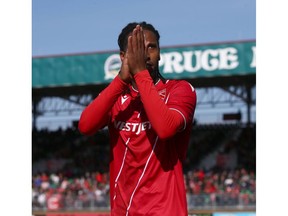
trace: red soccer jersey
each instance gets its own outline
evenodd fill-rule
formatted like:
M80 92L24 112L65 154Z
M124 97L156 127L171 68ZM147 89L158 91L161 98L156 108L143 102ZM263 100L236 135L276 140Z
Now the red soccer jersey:
M182 162L185 157L189 140L196 103L196 94L194 89L187 81L167 80L164 84L161 80L154 86L147 71L147 73L136 74L135 78L139 92L131 86L115 99L112 109L106 113L109 118L108 124L110 136L111 149L110 162L110 187L111 215L129 215L136 216L144 215L187 216L187 208L186 195L183 176ZM171 134L165 128L173 124L172 120L165 121L161 118L162 107L154 107L159 104L167 106L165 108L176 111L179 118L183 123L181 129L176 133ZM164 133L160 136L156 132L160 125ZM93 106L100 105L100 100ZM152 86L147 87L147 83ZM168 111L163 108L163 112ZM165 133L169 134L165 137Z

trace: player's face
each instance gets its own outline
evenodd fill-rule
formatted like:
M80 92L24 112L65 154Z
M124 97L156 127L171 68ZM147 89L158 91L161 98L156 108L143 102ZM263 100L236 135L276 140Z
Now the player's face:
M148 30L144 30L144 34L145 42L144 40L145 45L146 57L146 67L150 73L151 77L154 78L157 76L158 67L158 63L160 59L160 49L157 40L156 36L153 32Z

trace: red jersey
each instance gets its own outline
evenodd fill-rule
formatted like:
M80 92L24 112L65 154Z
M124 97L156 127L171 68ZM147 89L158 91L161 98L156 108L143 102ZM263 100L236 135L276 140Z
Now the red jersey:
M79 124L80 132L93 133L103 126L108 125L110 136L111 149L110 162L110 187L111 215L129 215L136 216L144 215L187 216L188 214L182 164L185 157L189 140L196 103L196 93L193 87L186 81L172 80L160 81L154 85L148 71L144 71L134 75L138 90L126 85L117 76L112 82L83 112ZM92 123L87 118L96 118Z

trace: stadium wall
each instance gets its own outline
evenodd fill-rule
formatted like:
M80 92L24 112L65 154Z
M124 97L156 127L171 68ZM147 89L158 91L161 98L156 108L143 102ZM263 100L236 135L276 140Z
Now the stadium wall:
M188 214L188 216L256 216L256 209L250 210L252 209L245 209L241 210L237 209L233 210L221 209L217 210L190 210ZM43 212L38 211L40 212L34 212L33 211L32 216L110 216L110 212L108 211L98 212L100 211L90 212L74 212L76 211L71 212L67 211L47 212L41 211Z

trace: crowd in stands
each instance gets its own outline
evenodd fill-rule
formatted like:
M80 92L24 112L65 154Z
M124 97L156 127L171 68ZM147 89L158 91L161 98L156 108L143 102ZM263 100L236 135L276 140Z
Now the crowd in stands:
M191 203L192 201L194 206L206 204L212 206L227 206L232 205L236 206L241 204L246 206L255 205L256 203L256 178L255 171L249 171L244 168L228 170L211 170L204 172L202 169L190 171L185 175L187 194L198 195L200 196L194 196L194 200L190 200ZM202 200L203 198L209 200ZM201 196L202 195L209 195L207 196Z
M33 175L32 182L32 207L35 209L44 209L55 210L63 208L68 209L70 208L75 209L79 208L80 209L87 207L94 201L93 206L98 207L109 207L109 177L108 173L92 172L94 173L85 173L85 175L78 177L67 176L62 173L51 173L50 175L44 172L44 173Z
M32 205L33 209L76 209L109 207L109 146L108 144L109 138L106 130L101 131L94 136L86 137L81 135L76 128L71 128L64 131L60 129L57 131L40 130L42 131L33 130L32 135L32 168L33 172L32 181ZM255 167L256 159L256 140L255 127L240 128L240 132L235 139L233 131L239 130L239 126L216 126L218 125L207 128L203 126L196 127L192 133L192 137L187 154L187 159L184 163L184 177L186 185L188 205L194 207L206 205L255 205L256 201L256 171ZM217 148L221 143L225 143L221 154L229 153L232 150L236 150L238 155L237 166L231 169L220 163L208 169L197 166L203 157Z
M53 173L49 174L45 173L33 175L32 181L32 205L34 209L47 209L51 210L63 208L80 209L87 207L109 207L109 173L105 173L95 172L91 173L87 172L85 175L78 177L68 177L60 173ZM256 176L254 171L249 171L243 168L241 169L216 171L203 171L202 169L190 171L184 175L185 179L188 200L188 204L194 206L202 206L205 204L212 206L220 205L240 205L239 201L240 199L243 205L256 205Z

